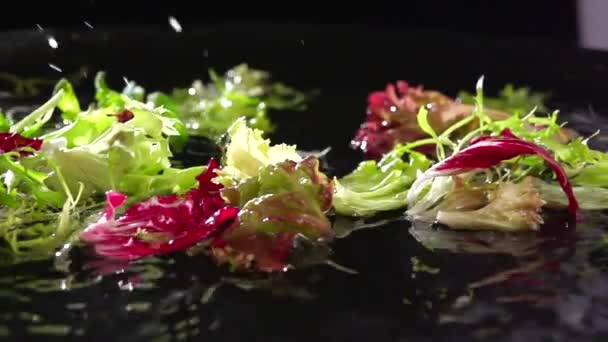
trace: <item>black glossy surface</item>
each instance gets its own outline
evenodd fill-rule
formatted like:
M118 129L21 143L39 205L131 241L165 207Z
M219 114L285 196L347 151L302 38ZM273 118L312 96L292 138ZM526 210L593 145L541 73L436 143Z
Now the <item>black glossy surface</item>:
M605 272L607 250L602 239L606 217L600 213L588 217L575 233L562 229L558 213L547 217L556 226L545 234L510 237L498 234L481 234L491 248L475 243L470 234L429 231L428 227L418 227L412 236L410 223L399 219L378 228L358 231L334 244L334 261L359 273L354 275L326 266L295 272L282 279L235 279L206 261L178 255L141 261L124 272L97 276L83 250L71 251L67 268L56 268L52 261L0 268L0 338L17 341L62 340L165 341L174 340L263 341L587 341L608 339L608 276ZM275 78L302 88L319 88L322 94L305 114L289 113L273 115L280 128L273 137L308 150L332 147L328 160L332 175L341 175L355 165L361 156L348 148L348 142L364 116L367 93L400 78L454 95L461 89L472 90L479 75L485 74L487 93L492 93L508 82L553 92L553 104L568 113L584 113L573 118L588 132L606 125L602 116L588 121L590 108L599 114L608 110L604 84L608 76L607 56L546 42L497 40L493 38L406 31L363 31L352 28L330 30L287 27L226 27L184 34L141 30L74 32L19 32L0 35L0 70L24 76L56 78L63 75L48 67L50 62L79 80L82 91L92 91L92 77L99 68L107 71L112 84L120 86L122 76L155 90L187 85L192 79L206 76L208 66L223 70L240 62L271 71ZM415 239L424 231L447 242L430 252ZM480 282L499 272L518 268L507 281L490 284ZM435 274L412 271L412 257L440 270ZM31 99L0 98L0 107L31 102ZM50 34L59 42L59 49L50 49L47 40ZM191 148L204 151L206 145L194 143ZM205 157L198 157L188 162L206 163ZM49 94L44 88L41 99Z

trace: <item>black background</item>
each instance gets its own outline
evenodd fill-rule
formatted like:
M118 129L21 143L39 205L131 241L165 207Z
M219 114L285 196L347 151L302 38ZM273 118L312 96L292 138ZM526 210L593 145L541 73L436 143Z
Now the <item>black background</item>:
M318 3L307 1L278 1L273 3L260 1L241 2L233 1L136 1L92 0L70 1L28 1L4 2L0 17L0 30L23 29L33 29L38 24L44 27L84 27L84 20L97 27L150 25L168 27L168 16L175 16L186 30L195 26L272 23L321 24L355 24L386 27L417 28L456 32L468 32L577 42L576 0L542 1L416 1L341 1Z

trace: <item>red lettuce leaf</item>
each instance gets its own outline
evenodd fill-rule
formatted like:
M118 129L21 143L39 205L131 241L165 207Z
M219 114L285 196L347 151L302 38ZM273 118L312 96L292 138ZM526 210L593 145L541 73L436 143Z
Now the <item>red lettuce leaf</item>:
M97 253L106 257L118 259L134 260L148 255L168 253L184 249L201 240L207 238L229 226L238 215L239 209L225 204L219 193L222 186L211 181L216 175L217 163L213 159L209 164L205 172L198 176L199 187L191 190L183 196L172 195L164 196L156 196L130 206L120 218L115 218L116 210L126 202L128 196L115 192L107 192L107 206L101 219L88 227L82 232L81 237L84 241L93 244Z
M0 154L15 151L19 151L20 155L23 156L31 155L31 152L27 151L22 151L23 148L28 147L34 150L39 151L42 145L43 140L38 139L34 138L30 138L24 137L17 133L8 133L0 133Z
M231 227L222 232L220 240L216 240L211 252L221 264L229 264L234 268L246 269L251 268L266 272L283 271L288 265L288 260L297 244L296 239L300 237L325 245L334 239L331 223L325 214L331 207L333 192L333 186L325 174L320 171L318 158L310 156L298 162L288 160L262 168L257 176L221 191L230 204L237 205L241 208L238 219Z
M540 146L530 142L522 140L514 135L507 129L502 132L500 137L484 136L478 138L472 141L468 147L436 164L425 172L422 176L417 179L416 184L412 188L424 181L434 177L455 175L470 171L487 169L499 164L500 162L514 158L521 155L538 155L548 164L555 174L561 187L568 197L570 213L576 217L579 206L574 194L572 187L564 170L558 162L553 158L549 152Z

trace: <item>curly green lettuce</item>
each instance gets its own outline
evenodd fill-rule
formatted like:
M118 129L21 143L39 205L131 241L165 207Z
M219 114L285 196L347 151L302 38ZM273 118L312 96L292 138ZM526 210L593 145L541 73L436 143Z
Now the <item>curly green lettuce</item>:
M227 129L227 136L228 142L224 154L222 163L223 167L218 173L218 181L226 186L230 186L250 177L256 177L264 167L288 160L298 162L303 159L298 153L295 145L281 144L276 144L272 145L270 140L263 137L263 131L248 127L245 117L240 117Z
M408 188L414 181L418 172L423 172L431 165L431 161L421 153L409 150L406 146L398 145L378 162L371 160L361 162L355 170L341 178L334 178L335 190L333 207L338 214L350 216L371 216L379 212L397 209L405 207Z
M196 185L196 176L201 172L202 167L183 169L175 168L172 164L171 138L180 139L184 137L183 123L161 107L155 108L106 87L102 74L97 76L97 101L83 111L71 84L63 79L56 86L52 98L14 124L7 119L4 129L10 137L17 134L25 139L34 139L39 145L35 150L25 146L24 151L0 153L0 235L15 257L48 256L75 231L80 228L83 215L101 202L104 193L110 190L117 190L129 195L132 201L155 195L179 193L184 192ZM56 113L61 114L61 120L57 119Z

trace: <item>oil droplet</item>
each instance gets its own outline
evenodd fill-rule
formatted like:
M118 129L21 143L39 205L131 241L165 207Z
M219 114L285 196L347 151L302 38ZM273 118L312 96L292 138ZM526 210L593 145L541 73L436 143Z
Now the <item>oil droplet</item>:
M48 66L53 69L59 72L63 72L63 70L61 68L54 64L50 63L48 63Z
M86 21L84 21L84 25L91 29L94 29L94 27L90 22Z
M57 49L59 45L57 41L54 37L50 36L48 38L48 43L51 48L56 49Z
M181 25L175 17L171 16L169 16L168 21L169 21L169 25L178 33L181 33L182 31L182 27Z

